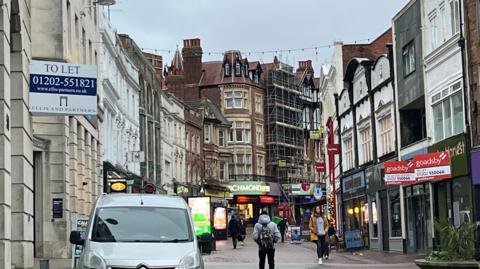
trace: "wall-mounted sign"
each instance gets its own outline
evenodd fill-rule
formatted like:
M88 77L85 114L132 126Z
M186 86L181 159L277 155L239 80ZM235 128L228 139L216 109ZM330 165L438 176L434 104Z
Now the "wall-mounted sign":
M310 131L309 135L311 140L320 140L322 136L322 135L321 131Z
M259 196L259 202L262 204L275 204L276 202L275 198L270 196Z
M422 181L437 180L446 179L451 178L450 157L449 151L445 151L443 152L439 152L420 155L415 156L413 159L415 170L416 180L420 182Z
M270 191L270 185L265 182L245 181L234 181L229 183L228 187L231 193L235 195L264 195L269 193Z
M145 152L143 151L133 151L131 152L127 152L127 162L132 162L136 163L141 162L145 162Z
M117 182L111 182L110 188L112 192L126 192L127 186L126 182L124 181L121 181Z
M456 136L446 139L431 146L428 149L429 152L438 152L447 151L450 153L451 169L451 176L454 177L469 175L469 171L467 167L467 162L468 158L466 150L466 139L464 133Z
M324 162L317 162L316 165L316 171L320 173L321 172L326 172L326 163Z
M345 193L354 192L361 189L365 188L365 177L364 170L353 175L343 178L343 192Z
M323 195L322 189L321 187L317 187L314 189L314 193L313 195L315 199L316 201L317 199L317 201L321 199Z
M340 145L338 144L329 144L328 143L327 148L328 155L336 155L340 154Z
M42 115L93 115L97 113L97 66L93 65L71 64L58 62L44 61L37 61L33 60L30 66L30 110L33 114Z
M235 203L238 204L251 204L258 203L258 197L256 196L236 196L235 199Z
M53 198L52 203L52 214L54 219L59 219L63 218L63 199L61 198Z
M194 225L195 235L199 236L205 233L211 234L212 230L211 217L211 208L210 197L189 197L188 200L189 207L191 208L191 212Z
M392 185L411 184L416 182L415 174L415 170L414 163L410 161L390 161L384 163L385 183L387 185Z
M155 193L156 189L156 186L150 183L146 184L145 184L143 188L144 189L144 193L151 194Z
M304 196L313 195L315 189L317 185L315 184L305 183L302 183L298 184L290 184L289 188L290 190L290 194L296 196Z
M278 166L282 168L285 167L287 167L287 161L285 160L279 160L278 162Z

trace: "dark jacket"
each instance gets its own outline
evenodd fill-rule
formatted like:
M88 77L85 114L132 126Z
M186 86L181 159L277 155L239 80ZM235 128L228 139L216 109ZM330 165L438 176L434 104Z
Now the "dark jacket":
M239 221L232 217L229 223L229 227L228 228L230 235L238 235L240 232L240 228Z

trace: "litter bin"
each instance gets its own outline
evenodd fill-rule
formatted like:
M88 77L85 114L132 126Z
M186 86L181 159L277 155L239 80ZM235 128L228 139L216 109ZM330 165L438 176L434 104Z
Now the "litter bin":
M212 250L212 237L210 233L205 233L200 236L199 241L202 254L210 254Z

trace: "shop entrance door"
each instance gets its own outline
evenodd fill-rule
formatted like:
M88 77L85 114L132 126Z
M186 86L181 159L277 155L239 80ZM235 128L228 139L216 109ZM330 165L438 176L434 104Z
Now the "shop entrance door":
M426 219L427 221L426 210L425 198L422 194L421 196L417 196L413 197L413 204L415 223L415 234L416 248L418 252L425 252L427 248L427 242L426 234L427 236L426 225Z
M387 191L384 191L380 192L381 213L382 239L382 243L383 251L389 251L389 227L388 208Z

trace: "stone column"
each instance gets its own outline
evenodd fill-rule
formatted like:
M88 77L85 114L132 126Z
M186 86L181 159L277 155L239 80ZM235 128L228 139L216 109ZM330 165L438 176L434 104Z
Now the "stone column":
M77 158L78 154L77 152L78 148L77 133L77 129L78 123L76 117L70 117L69 122L70 120L69 137L69 168L70 190L70 208L73 216L74 214L79 212L78 207L78 203L79 195L77 186L78 184L78 178L77 173L78 175Z
M84 185L85 197L85 206L83 214L85 215L89 215L90 213L93 198L92 197L93 193L92 192L93 181L92 180L92 169L91 162L92 164L91 151L92 153L91 146L92 136L89 132L85 132L85 159L84 163L85 167L85 175L84 182L88 185Z
M10 109L10 91L11 87L10 74L10 20L10 0L0 0L1 7L0 8L0 64L2 68L0 68L0 159L0 268L11 268L11 178L11 135L10 130L11 126Z
M79 123L77 129L77 147L78 145L77 152L77 179L78 201L78 214L82 214L85 210L85 189L83 184L85 181L85 130L84 126Z
M12 168L11 172L12 184L12 263L15 268L33 268L33 232L34 228L33 207L33 154L32 131L30 114L28 108L29 82L29 68L31 56L30 23L30 1L18 0L11 1L12 26L11 31L12 44L11 51L11 107L12 111L11 128L11 156Z

